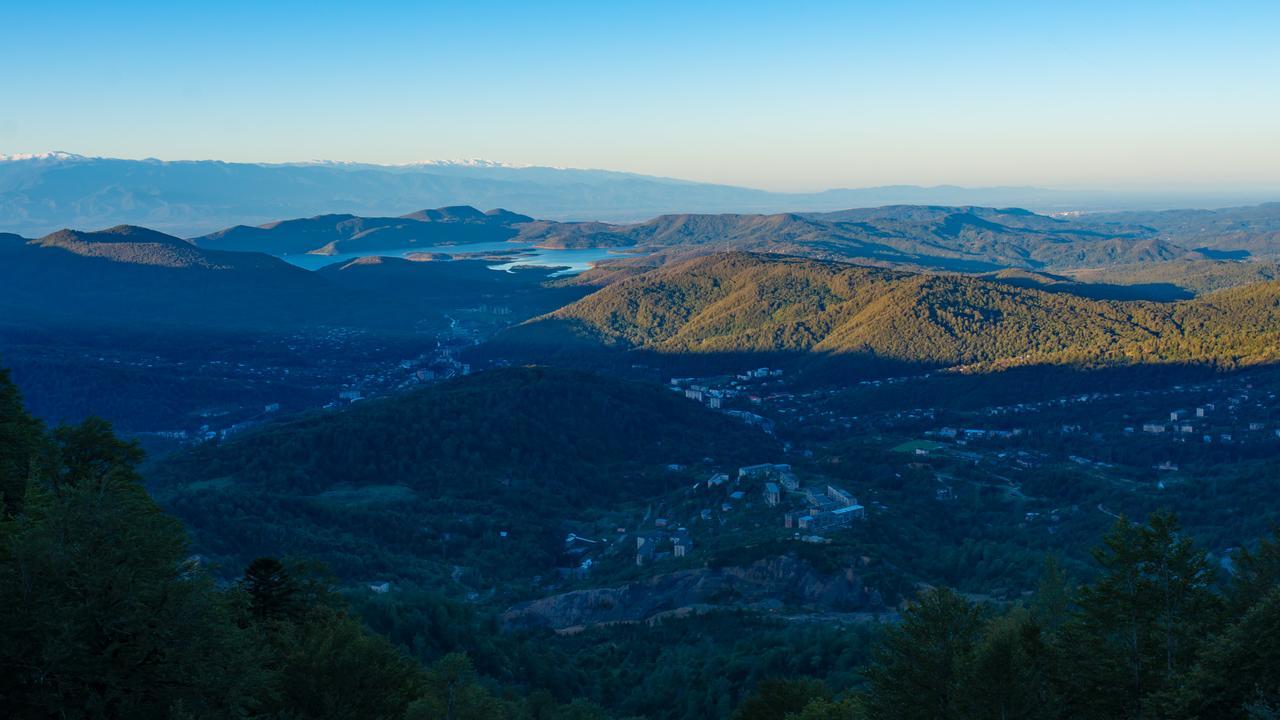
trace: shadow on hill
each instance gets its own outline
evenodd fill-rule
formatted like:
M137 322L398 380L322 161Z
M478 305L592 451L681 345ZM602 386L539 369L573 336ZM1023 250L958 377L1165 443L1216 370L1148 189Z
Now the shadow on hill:
M1188 386L1234 377L1280 382L1280 364L1266 364L1235 369L1225 369L1202 364L1180 363L1150 363L1107 367L1082 367L1062 365L1035 365L976 373L942 372L900 383L867 385L849 388L832 398L830 408L856 412L879 412L919 408L931 408L962 411L991 406L1004 406L1040 402L1081 395L1156 392L1179 386Z
M675 377L705 377L736 374L763 367L783 370L789 389L848 387L851 396L868 408L964 407L1025 402L1074 394L1132 391L1203 382L1229 374L1278 372L1279 365L1268 363L1239 367L1190 362L1089 363L1085 364L1051 363L1011 366L987 364L962 373L943 364L886 358L869 352L772 351L768 352L664 352L604 345L570 321L556 320L541 323L537 333L510 332L472 350L477 363L542 364L665 381Z

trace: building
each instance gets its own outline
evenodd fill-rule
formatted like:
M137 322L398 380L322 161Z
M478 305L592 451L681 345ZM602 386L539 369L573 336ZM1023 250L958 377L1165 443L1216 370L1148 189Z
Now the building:
M778 484L773 482L765 482L764 497L767 506L775 507L781 503L781 490Z
M826 491L827 497L844 507L848 507L857 504L856 499L849 493L842 489L832 485L828 485Z
M762 464L740 467L738 471L738 480L754 479L758 478L769 479L773 479L784 473L788 473L792 470L790 464L784 464L762 463Z
M723 473L714 473L708 481L707 484L709 488L714 487L718 487L727 482L729 478L727 474Z
M718 396L713 396L708 399L708 407L712 409L722 409L722 398Z
M673 538L673 542L672 551L673 557L680 558L685 557L692 551L692 540L688 535L682 533Z
M1154 434L1160 434L1165 432L1167 428L1164 424L1152 423L1147 423L1142 426L1143 432Z

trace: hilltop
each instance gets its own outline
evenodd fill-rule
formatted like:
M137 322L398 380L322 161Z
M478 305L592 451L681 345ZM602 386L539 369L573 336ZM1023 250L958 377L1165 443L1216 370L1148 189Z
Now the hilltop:
M443 245L505 241L517 236L515 226L531 222L532 218L500 209L483 212L469 206L454 206L420 211L397 217L359 217L348 214L324 215L301 219L278 221L254 227L240 225L192 239L193 243L203 248L267 252L278 255L304 253L324 255L359 252L400 250Z

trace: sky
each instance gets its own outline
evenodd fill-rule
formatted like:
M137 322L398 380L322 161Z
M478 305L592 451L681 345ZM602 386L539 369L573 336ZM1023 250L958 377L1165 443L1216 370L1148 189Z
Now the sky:
M805 2L482 2L70 2L7 2L0 52L0 154L59 150L110 157L279 162L325 159L383 163L475 158L521 164L610 169L787 191L894 184L1019 185L1101 189L1280 188L1280 2L1123 2Z

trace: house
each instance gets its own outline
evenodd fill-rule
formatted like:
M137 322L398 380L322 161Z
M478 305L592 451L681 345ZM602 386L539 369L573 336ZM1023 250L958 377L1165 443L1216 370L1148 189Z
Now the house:
M638 547L635 558L636 565L641 566L651 563L655 557L655 546L650 543Z
M1177 422L1187 417L1187 410L1175 410L1170 413L1170 422Z
M781 490L778 484L773 482L765 482L764 498L767 505L774 507L780 504L781 500Z
M1265 424L1261 422L1250 422L1249 425L1249 431L1259 431L1265 429Z
M722 409L722 398L717 396L713 396L708 399L708 407L712 409Z
M1167 428L1164 424L1152 423L1147 423L1143 425L1143 432L1154 434L1164 433Z
M729 496L730 499L735 502L743 500L745 497L745 491L733 491Z
M684 395L685 393L686 398L701 402L703 401L703 391L691 388L685 390Z
M692 539L686 534L680 534L673 538L673 546L672 551L673 557L680 558L687 556L692 548Z
M727 474L723 473L716 473L711 476L707 483L709 488L718 487L727 482L729 478Z
M368 585L369 589L376 594L385 594L390 591L390 582L382 582L380 583L373 583Z

